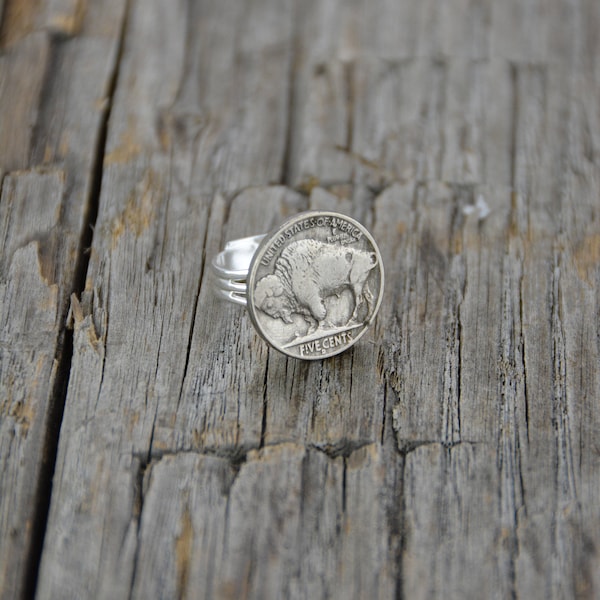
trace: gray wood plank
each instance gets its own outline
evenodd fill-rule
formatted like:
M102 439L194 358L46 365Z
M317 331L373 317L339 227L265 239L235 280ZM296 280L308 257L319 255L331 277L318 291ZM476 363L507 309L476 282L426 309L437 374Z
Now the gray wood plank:
M86 229L95 172L97 150L106 106L102 101L108 93L116 58L123 3L116 0L86 13L81 37L59 43L40 28L36 32L35 10L27 14L25 31L16 31L0 61L1 100L0 151L0 172L4 173L0 204L2 300L0 306L2 329L0 380L0 436L2 448L0 463L0 510L2 526L0 536L0 596L10 598L31 593L47 505L47 489L53 468L53 456L60 420L66 361L65 322L71 292L76 284L76 268L83 249L80 245ZM105 28L101 37L95 27Z
M26 561L32 540L36 501L45 451L45 431L48 425L51 396L58 373L55 356L62 313L60 292L64 282L54 277L56 239L52 230L57 228L64 188L64 178L61 172L33 173L5 176L0 201L0 221L2 225L0 303L1 338L0 345L0 414L0 471L1 475L0 530L0 587L4 598L17 597L22 589L26 575ZM28 204L33 199L39 207L39 211L30 211Z
M227 460L186 453L164 457L148 467L145 477L144 509L140 529L140 550L132 596L136 598L161 597L219 598L264 597L305 598L343 596L383 598L391 597L395 586L393 560L387 544L389 515L384 508L391 497L385 481L386 469L380 448L376 445L367 446L344 457L331 458L322 453L292 444L282 444L251 451L235 473ZM174 498L170 492L175 488L180 491Z
M502 547L505 542L497 519L499 498L496 492L498 483L493 448L484 445L460 444L450 449L438 443L422 445L407 454L404 472L405 510L404 520L403 593L410 598L449 597L475 598L480 597L505 598L513 592L507 585L510 579L504 568ZM469 489L468 499L463 493Z
M234 1L172 6L132 4L118 86L107 144L102 191L86 289L75 326L75 352L62 431L80 432L61 436L55 486L41 571L38 594L40 598L72 596L123 597L129 593L137 551L135 497L140 471L152 456L185 449L205 449L234 456L260 444L264 365L250 348L233 364L221 348L253 343L263 352L243 312L217 307L205 277L204 252L217 250L224 234L240 236L271 224L273 208L290 214L298 195L281 188L249 190L236 195L243 188L281 177L285 150L288 70L291 62L291 11L275 11L272 1L244 5ZM103 481L104 494L90 503L88 487L77 482ZM157 40L149 49L148 36ZM114 525L105 529L107 517Z

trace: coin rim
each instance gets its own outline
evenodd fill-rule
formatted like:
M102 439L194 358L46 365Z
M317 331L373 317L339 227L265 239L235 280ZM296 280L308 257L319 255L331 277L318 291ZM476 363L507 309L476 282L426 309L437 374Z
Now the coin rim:
M266 235L259 245L250 264L247 282L247 308L252 322L257 332L267 343L272 348L292 358L303 360L322 360L339 354L351 348L370 328L378 313L383 297L385 279L383 261L378 246L370 232L358 221L347 215L333 211L321 210L310 210L298 214L287 219ZM341 218L348 221L358 227L368 239L377 255L380 269L380 285L376 305L370 318L364 322L364 328L353 340L351 344L345 346L340 349L324 355L301 357L291 353L280 347L277 347L273 341L268 339L259 322L254 304L254 286L260 260L263 254L275 238L292 224L314 216L327 216Z

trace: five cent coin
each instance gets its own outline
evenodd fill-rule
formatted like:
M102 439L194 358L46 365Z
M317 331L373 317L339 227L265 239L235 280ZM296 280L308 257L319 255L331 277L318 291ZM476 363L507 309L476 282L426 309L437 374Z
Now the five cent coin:
M384 283L384 271L379 249L369 232L354 219L334 212L310 211L296 216L283 223L275 232L266 236L254 254L248 275L247 307L256 329L265 340L278 350L292 357L304 359L320 359L338 354L353 345L365 332L373 321L381 303Z

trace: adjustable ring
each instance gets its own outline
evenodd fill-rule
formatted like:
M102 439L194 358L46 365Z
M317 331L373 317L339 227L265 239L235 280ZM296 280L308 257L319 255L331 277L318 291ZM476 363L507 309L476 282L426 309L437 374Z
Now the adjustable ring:
M341 353L358 341L374 321L383 296L384 272L380 252L370 233L357 221L339 213L324 211L307 211L287 220L272 233L230 241L212 261L215 293L222 299L245 306L257 331L270 346L291 357L311 360L324 358Z

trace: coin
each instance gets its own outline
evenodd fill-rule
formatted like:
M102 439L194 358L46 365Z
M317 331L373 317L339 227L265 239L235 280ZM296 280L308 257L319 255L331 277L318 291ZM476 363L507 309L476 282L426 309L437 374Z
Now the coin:
M276 349L292 357L311 360L324 358L341 353L358 341L372 323L381 304L384 282L384 272L380 253L374 240L367 230L353 218L333 212L321 211L309 211L291 218L263 239L252 259L248 277L247 308L258 333Z

